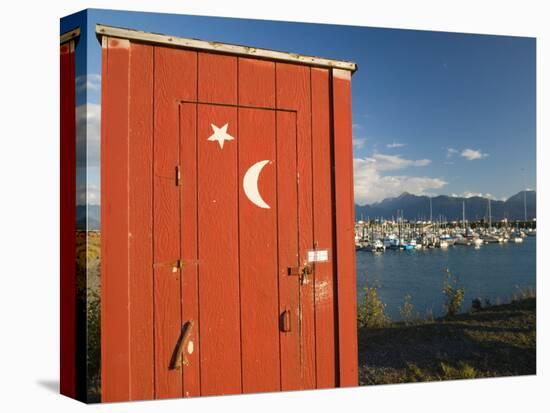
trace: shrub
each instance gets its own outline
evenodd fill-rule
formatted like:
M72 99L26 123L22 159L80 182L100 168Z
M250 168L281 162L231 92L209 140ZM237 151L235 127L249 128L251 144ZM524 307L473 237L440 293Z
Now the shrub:
M535 298L536 296L536 290L532 287L528 287L520 288L520 287L516 285L516 292L512 294L512 302L516 302L524 299L531 298Z
M382 302L378 295L378 290L377 286L369 287L367 284L364 288L364 298L358 309L358 324L362 327L382 327L388 324L391 320L386 314L385 310L386 308L386 304Z
M100 323L100 296L98 291L88 291L87 328L87 374L89 397L99 397L100 387L100 356L101 352Z
M476 378L477 374L476 369L468 364L459 361L458 367L454 367L448 364L441 362L440 365L442 372L442 379L471 379Z
M399 307L399 311L402 319L407 324L413 321L413 313L414 307L411 301L412 298L410 294L406 294L408 295L405 295L403 305Z
M445 295L445 299L444 308L446 313L446 317L452 316L458 314L462 306L464 299L465 292L464 288L458 286L458 279L452 274L447 267L443 288L443 294Z
M426 311L425 317L425 321L430 322L434 322L435 318L433 313L433 309L432 308L428 308Z

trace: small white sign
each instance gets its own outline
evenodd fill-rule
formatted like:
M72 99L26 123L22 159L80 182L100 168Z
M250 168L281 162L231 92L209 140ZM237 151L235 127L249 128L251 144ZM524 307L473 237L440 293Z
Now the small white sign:
M329 254L328 250L324 249L325 250L309 250L308 253L308 262L327 262L329 259Z

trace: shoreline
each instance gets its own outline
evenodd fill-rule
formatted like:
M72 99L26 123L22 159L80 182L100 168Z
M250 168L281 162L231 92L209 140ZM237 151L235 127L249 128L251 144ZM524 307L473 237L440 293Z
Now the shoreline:
M433 320L419 320L408 323L402 321L389 323L380 327L358 327L360 385L389 384L491 377L499 377L536 374L536 297L518 299L506 304L488 306L477 311L458 314L454 316L437 318Z

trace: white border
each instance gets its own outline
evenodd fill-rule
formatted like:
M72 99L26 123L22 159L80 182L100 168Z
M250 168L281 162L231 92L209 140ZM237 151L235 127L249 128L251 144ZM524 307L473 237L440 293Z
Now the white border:
M518 1L407 1L367 2L333 1L299 2L295 0L279 0L272 2L205 0L148 0L37 2L21 0L4 4L2 27L3 42L1 71L2 87L0 134L1 202L0 248L2 260L2 283L0 302L3 337L0 345L2 398L0 404L5 411L78 411L90 408L58 395L52 388L58 376L58 239L59 182L58 111L59 17L87 7L284 20L481 33L537 36L537 63L538 197L538 363L539 376L438 383L397 385L320 391L132 403L121 406L116 404L91 407L105 411L128 409L135 411L246 411L263 412L300 411L461 412L535 412L547 409L548 377L548 309L547 255L544 250L548 240L544 207L549 202L546 178L549 162L548 146L540 139L548 130L548 116L550 35L545 2L528 0Z

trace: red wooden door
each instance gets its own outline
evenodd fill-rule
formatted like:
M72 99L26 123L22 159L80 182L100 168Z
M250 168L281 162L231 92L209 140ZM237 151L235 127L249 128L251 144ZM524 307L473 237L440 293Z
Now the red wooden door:
M199 381L201 394L217 394L315 388L314 332L312 302L314 274L302 277L297 268L304 267L305 259L300 253L299 192L312 193L312 187L304 188L299 179L297 167L296 111L188 102L181 102L179 107L180 159L173 158L171 165L182 164L180 209L172 203L155 213L170 216L174 221L181 212L181 221L166 227L155 227L155 231L181 233L184 281L182 319L174 321L174 326L191 320L201 326L187 352L191 361L185 368L196 392ZM169 140L157 144L177 157L178 151ZM177 338L177 328L171 328L172 335L165 338L173 343ZM170 256L161 257L167 262L175 262L177 247ZM170 239L177 245L176 237L158 234L153 238ZM301 215L310 214L305 221L311 226L312 220L311 211L304 210ZM167 183L168 169L159 181L161 187ZM175 200L177 190L172 183ZM323 345L330 346L331 337ZM313 227L304 230L311 234Z

